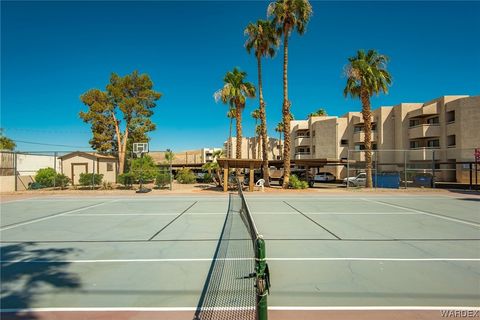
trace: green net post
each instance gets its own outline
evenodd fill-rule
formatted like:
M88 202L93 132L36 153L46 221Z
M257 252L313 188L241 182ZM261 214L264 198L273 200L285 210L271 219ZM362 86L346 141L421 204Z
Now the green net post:
M261 236L256 239L257 245L257 256L258 256L256 265L257 299L258 320L267 320L268 318L267 296L269 288L268 287L268 273L266 259L266 255L265 242Z

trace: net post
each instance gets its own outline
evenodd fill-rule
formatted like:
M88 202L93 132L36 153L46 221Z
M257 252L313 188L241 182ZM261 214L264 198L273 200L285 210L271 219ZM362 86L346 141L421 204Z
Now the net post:
M256 264L257 286L257 304L258 320L268 320L268 310L267 297L269 289L268 269L266 261L266 255L265 242L262 236L259 236L256 240L257 259Z

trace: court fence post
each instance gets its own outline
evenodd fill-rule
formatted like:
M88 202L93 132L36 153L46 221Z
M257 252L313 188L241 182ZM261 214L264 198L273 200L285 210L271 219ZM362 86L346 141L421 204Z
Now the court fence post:
M257 302L258 320L268 320L268 310L267 297L269 289L268 269L266 261L266 252L264 239L260 236L256 239L257 247L256 275Z
M408 185L407 178L407 152L408 151L404 150L404 186L406 190L407 188L407 183Z
M347 165L346 186L347 190L349 187L349 182L348 177L349 179L350 165L350 149L347 149Z

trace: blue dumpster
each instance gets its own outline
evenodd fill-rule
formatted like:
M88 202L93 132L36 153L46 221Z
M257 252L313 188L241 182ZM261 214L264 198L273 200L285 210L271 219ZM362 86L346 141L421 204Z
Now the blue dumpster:
M372 177L374 187L383 188L394 188L398 189L400 186L400 174L397 172L382 172L377 174L373 174Z
M418 173L420 174L416 174L413 178L413 182L414 186L421 187L426 187L431 188L432 186L432 175L429 173Z

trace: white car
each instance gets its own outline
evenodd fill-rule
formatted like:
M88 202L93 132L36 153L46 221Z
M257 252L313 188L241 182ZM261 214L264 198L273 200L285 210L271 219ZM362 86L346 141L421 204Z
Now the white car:
M358 175L354 177L350 177L346 178L343 180L343 184L347 185L348 182L348 186L365 186L366 178L366 173L359 173Z
M332 174L328 172L322 172L315 174L315 175L313 179L314 182L332 182L336 180L336 177Z

